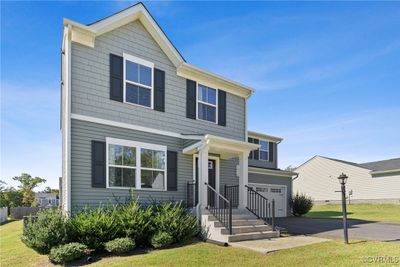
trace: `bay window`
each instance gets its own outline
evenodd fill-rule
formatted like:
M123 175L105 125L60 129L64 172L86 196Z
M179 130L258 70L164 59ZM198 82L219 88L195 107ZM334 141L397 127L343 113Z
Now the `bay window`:
M107 153L108 157L107 166L107 186L111 188L125 188L144 189L165 190L166 184L166 147L157 145L117 139L111 138L107 138Z

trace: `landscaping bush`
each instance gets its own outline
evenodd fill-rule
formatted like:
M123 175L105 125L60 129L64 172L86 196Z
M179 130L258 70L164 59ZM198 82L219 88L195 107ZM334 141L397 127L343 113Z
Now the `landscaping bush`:
M154 248L159 248L167 246L173 243L173 237L169 234L165 232L157 232L151 239L151 243Z
M44 209L38 212L37 217L34 222L31 218L27 223L21 238L24 243L29 247L41 254L48 254L51 248L58 245L66 243L67 239L67 232L66 228L65 219L60 209L56 209L48 208L49 209Z
M102 247L103 243L112 240L117 236L118 228L117 212L116 208L110 207L106 208L101 206L93 209L85 209L74 214L72 216L68 221L68 230L70 242L78 242L84 244L92 249L98 249Z
M309 212L313 206L313 202L312 198L307 196L304 194L295 193L297 194L293 197L292 196L291 203L292 211L293 215L297 216L301 216Z
M129 237L135 240L137 245L147 245L154 231L153 214L151 206L146 208L140 206L138 202L135 201L128 204L119 207L116 213L118 221L118 237Z
M88 250L87 246L84 245L79 243L69 243L67 244L52 248L49 255L49 259L54 263L59 263L59 264L71 261L79 258L86 254L87 249Z
M104 244L105 250L112 253L126 253L134 249L135 247L135 241L130 238L117 238Z
M181 203L163 203L155 208L154 223L154 227L159 232L164 232L169 234L172 238L174 242L181 242L191 238L199 234L200 227L199 227L197 218L188 214L185 206Z

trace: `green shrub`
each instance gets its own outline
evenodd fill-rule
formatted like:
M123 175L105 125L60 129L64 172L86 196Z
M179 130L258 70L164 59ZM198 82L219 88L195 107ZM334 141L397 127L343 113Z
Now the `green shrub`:
M154 230L153 216L152 207L143 208L139 204L135 201L117 208L116 217L118 221L118 237L129 237L135 240L137 245L145 245L149 244L149 240L153 234Z
M48 208L38 212L36 221L31 220L27 223L21 238L24 243L29 247L41 254L48 254L51 248L65 243L67 239L67 235L65 219L61 210Z
M78 212L72 215L68 222L68 227L69 238L70 242L78 242L84 244L92 249L98 249L102 247L103 243L114 239L117 235L118 229L117 212L115 208L110 207L108 208L100 206L100 207L92 209L86 209Z
M199 227L197 218L188 214L185 206L181 203L163 203L155 208L154 223L155 228L159 232L164 232L169 234L172 238L174 242L181 242L191 238L199 234L200 227Z
M125 237L127 238L118 238L111 241L105 243L104 246L106 251L113 253L126 253L134 249L135 247L135 243L133 239Z
M313 206L313 202L312 198L307 196L304 194L295 193L297 194L293 197L292 196L291 203L292 211L293 215L297 216L301 216L309 212Z
M87 249L88 250L87 246L84 245L79 243L69 243L67 244L52 248L49 255L49 259L54 263L63 263L71 261L79 258L86 254Z
M165 232L158 232L152 237L151 242L152 246L155 248L159 248L167 246L173 243L173 237L169 234Z

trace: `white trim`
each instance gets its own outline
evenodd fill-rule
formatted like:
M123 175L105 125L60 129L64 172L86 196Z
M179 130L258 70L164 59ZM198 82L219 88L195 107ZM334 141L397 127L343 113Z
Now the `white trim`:
M154 109L154 63L126 53L123 53L123 103L129 104L141 107L152 109ZM146 85L129 80L126 79L126 61L130 61L130 62L145 66L151 69L151 86ZM140 87L150 90L150 95L151 97L150 102L150 106L142 105L138 103L134 103L126 101L126 83L127 83Z
M215 168L216 172L215 182L216 188L214 189L218 192L220 192L220 158L215 156L210 156L209 154L208 159L215 160L216 164ZM196 158L200 157L199 156L198 154L193 154L193 182L196 182ZM200 190L202 188L199 183L198 189ZM194 196L195 198L195 195Z
M72 120L73 119L100 124L110 126L134 130L161 135L189 140L190 139L202 140L204 136L188 135L181 135L183 134L168 131L160 130L152 128L126 123L114 121L89 116L73 113L71 115Z
M216 89L212 87L206 85L202 83L196 82L196 119L201 121L205 121L211 123L219 125L218 124L218 99L219 89ZM199 85L201 85L205 87L210 89L215 90L216 96L216 103L215 105L210 103L199 100ZM199 118L199 111L198 109L199 103L210 106L215 108L215 121L210 121Z
M215 86L212 86L242 97L246 97L256 91L252 88L237 82L230 80L218 75L188 64L179 53L153 18L142 3L139 3L129 8L88 26L64 18L63 22L64 26L70 25L72 28L72 41L91 47L95 47L95 38L103 34L134 21L139 20L177 69L177 75L181 77L197 81L208 81Z
M135 141L129 140L106 137L106 188L115 189L141 190L158 191L167 191L167 147L165 146L154 144ZM109 163L108 159L109 155L109 144L121 145L123 146L134 147L136 150L136 162L135 167L129 166L118 166L116 167L124 168L135 169L135 181L136 187L111 186L109 184L109 167L112 167L116 165L110 164ZM161 151L165 152L165 160L164 169L142 168L141 165L141 149L147 149ZM141 188L141 169L145 170L164 171L164 189Z
M249 183L249 186L255 185L257 188L257 186L262 187L262 186L267 187L283 187L285 191L284 196L284 216L282 217L287 217L287 207L288 205L287 201L288 197L288 193L287 186L285 185L276 184L272 184L254 183Z
M268 141L279 144L283 139L279 137L268 135L260 133L259 133L252 131L247 131L247 133L248 137L253 138L268 140Z
M62 131L63 137L63 145L64 151L62 152L64 157L63 179L65 179L65 187L64 191L65 195L65 204L63 200L64 211L69 214L71 210L71 27L72 26L68 25L64 27L63 45L65 58L64 61L65 65L63 66L65 69L65 81L63 81L64 90L64 94L65 98L62 104L64 107L63 112L64 110L63 119Z

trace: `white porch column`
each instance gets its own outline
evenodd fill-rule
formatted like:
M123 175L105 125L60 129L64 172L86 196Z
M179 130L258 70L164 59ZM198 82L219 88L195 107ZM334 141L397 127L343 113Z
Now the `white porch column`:
M239 208L242 209L246 208L247 204L247 189L244 185L248 185L248 158L249 152L241 152L239 156Z
M200 208L205 208L207 205L207 188L205 184L207 182L208 184L208 153L209 149L208 145L204 145L199 151L198 164L198 168L199 188L199 200Z

